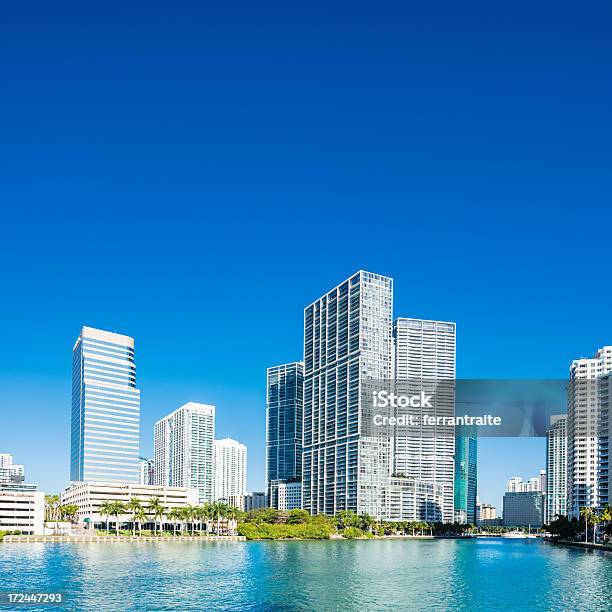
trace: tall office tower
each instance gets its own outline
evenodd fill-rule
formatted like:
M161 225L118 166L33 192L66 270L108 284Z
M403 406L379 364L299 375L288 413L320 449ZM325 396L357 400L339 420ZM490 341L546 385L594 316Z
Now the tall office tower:
M566 516L566 508L567 480L566 476L567 466L567 434L566 429L567 415L551 415L550 424L546 434L546 484L545 515L544 522L548 524L560 516Z
M71 460L70 481L139 483L140 390L136 388L136 367L134 361L134 341L131 337L84 326L73 348L72 376Z
M599 404L598 435L599 439L597 475L598 483L598 506L603 507L612 502L612 480L609 475L610 451L610 442L612 439L612 415L610 412L610 403L612 400L612 374L605 374L599 380L598 390Z
M394 346L394 365L396 384L423 388L435 388L434 406L423 411L430 415L453 417L455 413L454 383L456 374L456 323L407 318L398 318L393 326ZM442 522L454 522L454 478L455 472L454 449L454 434L449 426L438 427L421 424L417 427L397 428L394 443L394 472L443 486L443 497Z
M243 496L246 494L247 460L247 447L239 442L229 438L221 440L215 440L213 453L214 461L214 487L213 496L214 500L223 500L227 501L234 496Z
M454 495L454 522L476 524L477 520L476 500L477 496L477 426L460 426L455 428L455 472Z
M578 517L581 507L596 507L599 501L598 482L598 462L600 423L602 403L600 399L600 379L606 387L605 375L612 372L612 346L607 346L598 350L594 358L590 359L582 358L573 361L570 367L570 377L568 389L567 438L567 514L572 517Z
M302 434L304 365L301 361L267 368L266 430L266 474L268 498L272 507L279 509L275 503L280 497L271 495L271 487L292 484L291 489L296 492L301 481L302 461ZM300 507L300 501L296 507Z
M312 513L334 514L342 510L365 512L377 518L384 515L385 493L390 473L388 436L366 435L360 429L360 421L366 409L362 392L369 380L390 380L392 375L392 278L363 271L359 271L304 309L304 388L302 482L303 508Z
M189 402L157 422L154 427L154 484L160 486L173 486L194 488L198 490L199 503L213 502L213 448L215 421L215 406L211 405Z

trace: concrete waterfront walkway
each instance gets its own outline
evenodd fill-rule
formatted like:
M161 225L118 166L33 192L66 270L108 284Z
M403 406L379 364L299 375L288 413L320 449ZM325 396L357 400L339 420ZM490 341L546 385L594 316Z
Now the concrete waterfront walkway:
M7 543L32 543L37 542L50 543L69 542L78 543L113 543L136 542L207 542L215 541L224 542L246 541L245 536L168 536L164 537L156 536L146 536L82 535L71 536L67 535L37 535L39 536L25 535L18 536L12 535L6 535L3 541Z

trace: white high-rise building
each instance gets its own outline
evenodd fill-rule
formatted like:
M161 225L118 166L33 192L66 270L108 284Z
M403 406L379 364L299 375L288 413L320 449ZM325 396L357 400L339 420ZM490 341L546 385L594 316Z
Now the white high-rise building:
M515 476L507 480L506 485L506 492L546 492L546 470L541 470L539 475L531 478L527 481L523 481L521 477Z
M573 361L570 367L570 378L568 390L567 437L567 514L572 517L578 517L581 507L596 507L600 503L598 482L604 474L597 474L604 464L605 456L599 456L600 435L603 431L602 412L607 412L605 398L600 397L603 388L608 386L606 375L612 371L612 346L605 346L597 351L595 357L590 359L582 358Z
M567 474L567 433L566 429L567 415L551 415L550 420L550 425L547 431L546 450L546 484L545 515L544 522L548 524L560 516L566 516Z
M188 487L198 489L199 503L213 502L213 447L215 423L215 406L211 405L189 402L157 422L154 428L154 484L159 486Z
M139 484L144 485L154 485L154 460L141 457L139 459Z
M13 457L11 454L3 453L0 456L0 483L22 483L25 479L25 469L23 465L13 463Z
M247 470L247 447L239 442L228 437L227 439L218 440L214 440L214 500L223 500L228 501L232 496L245 495L247 490L246 488Z
M599 438L598 461L598 506L603 507L612 502L612 480L609 475L610 459L610 443L612 440L612 414L610 408L612 401L612 374L606 374L600 378L598 391L599 397L599 407L598 430Z
M304 309L304 383L303 416L302 506L312 514L335 514L342 510L352 510L358 513L366 512L379 519L385 512L385 493L390 473L390 449L388 436L363 434L360 421L366 409L361 391L367 380L390 380L392 375L392 278L360 270Z
M398 318L393 326L395 379L400 387L403 383L409 387L414 383L415 389L434 384L435 396L433 408L424 409L429 415L453 417L455 413L454 383L456 375L456 324L452 322L435 321L411 318ZM454 518L454 481L455 477L454 450L454 433L448 425L440 427L421 425L416 427L397 428L393 448L393 463L395 472L442 488L442 504L441 513L443 522L452 522ZM411 413L415 414L416 410L412 409Z
M134 341L131 337L84 326L73 348L72 378L71 457L70 479L74 482L82 481L139 483L140 393L136 386L136 367L134 361Z

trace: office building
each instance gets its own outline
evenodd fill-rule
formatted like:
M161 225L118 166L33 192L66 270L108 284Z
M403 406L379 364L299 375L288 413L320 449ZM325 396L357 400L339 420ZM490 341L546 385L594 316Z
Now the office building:
M154 485L154 460L141 457L139 459L139 484L150 485Z
M567 474L567 434L566 429L567 415L552 415L550 419L550 424L546 434L546 501L544 523L548 524L560 516L566 516Z
M455 428L455 471L454 500L455 522L463 523L476 524L477 520L476 498L477 492L477 426L460 426Z
M282 480L269 481L269 503L270 507L283 511L301 508L301 480L292 481Z
M271 507L281 509L275 505L280 498L277 484L282 483L290 484L291 498L299 487L301 492L302 458L302 436L304 365L301 361L267 368L266 425L266 471L267 491ZM271 492L272 483L275 483L276 493Z
M394 355L394 368L396 384L408 394L417 393L422 390L430 390L434 397L433 408L422 409L430 416L453 417L455 413L454 385L456 373L456 323L410 318L398 318L393 325ZM442 518L444 522L452 522L454 518L454 491L455 473L454 444L455 440L453 428L448 426L431 426L422 424L418 427L410 426L396 428L393 451L394 473L439 485L443 488ZM475 503L476 466L475 462L467 466L466 478L471 478L470 483L466 482L465 503L467 512L467 496L469 492L471 508ZM475 439L468 446L467 452L476 453ZM421 412L411 408L411 413L421 417ZM473 509L468 512L473 517Z
M0 455L0 483L17 483L24 482L25 478L25 469L23 465L13 463L13 457L11 454L4 453Z
M243 499L243 505L242 509L246 512L268 507L268 501L267 496L265 492L252 492L245 495Z
M542 526L544 515L544 494L540 491L529 491L525 492L506 492L503 499L503 522L504 526L517 527L525 527L538 528Z
M134 360L134 341L131 337L84 326L73 348L72 377L72 399L70 481L96 481L137 483L139 479L140 394L136 386L136 368Z
M360 420L365 409L362 385L369 380L391 380L392 373L392 279L365 271L359 271L305 308L304 315L304 383L302 481L302 506L312 514L334 514L343 510L366 512L377 519L383 517L386 510L385 491L391 471L389 437L382 435L365 435L360 429Z
M24 535L44 535L44 512L45 506L44 493L37 491L35 485L23 485L19 483L3 483L0 487L0 531L19 531Z
M229 438L221 440L214 440L213 459L214 457L214 500L221 500L228 501L231 496L242 495L246 495L247 463L247 446Z
M213 457L213 447L215 424L215 406L211 405L189 402L157 422L154 428L154 481L156 486L196 488L199 493L199 504L213 501L214 474Z
M133 498L138 498L146 512L148 504L152 498L158 498L161 505L168 511L173 508L182 508L198 504L198 491L192 488L184 487L171 487L125 483L81 482L71 484L61 494L61 504L73 504L77 506L76 521L89 528L100 528L108 518L100 514L99 508L104 501L127 503ZM120 522L126 522L130 520L130 512L126 511L125 515L119 517ZM148 524L160 519L149 513Z
M602 406L606 406L605 399L599 396L607 385L606 375L612 372L612 346L607 346L598 350L594 358L583 358L575 360L571 363L568 391L567 432L567 514L572 517L579 517L581 507L597 507L600 501L598 482L603 474L597 472L602 468L607 451L600 457L599 439L602 429ZM603 387L600 391L600 380Z

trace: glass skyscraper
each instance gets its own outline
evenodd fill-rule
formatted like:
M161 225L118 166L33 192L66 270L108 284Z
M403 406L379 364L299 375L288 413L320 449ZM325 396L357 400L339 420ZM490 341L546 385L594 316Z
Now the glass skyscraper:
M392 373L392 278L364 271L359 271L304 309L304 397L302 481L302 506L312 514L334 514L342 510L364 511L377 518L384 515L385 496L390 474L390 449L388 436L363 435L360 424L365 408L361 391L367 380L390 380Z
M73 348L72 379L71 456L70 481L139 483L140 392L136 387L136 369L134 361L134 341L131 337L84 326Z
M455 431L455 467L454 500L455 522L476 524L477 520L476 504L477 492L477 426L456 426Z
M266 432L266 475L268 495L271 504L275 497L270 494L272 485L300 482L302 470L302 433L304 366L301 361L267 368Z

